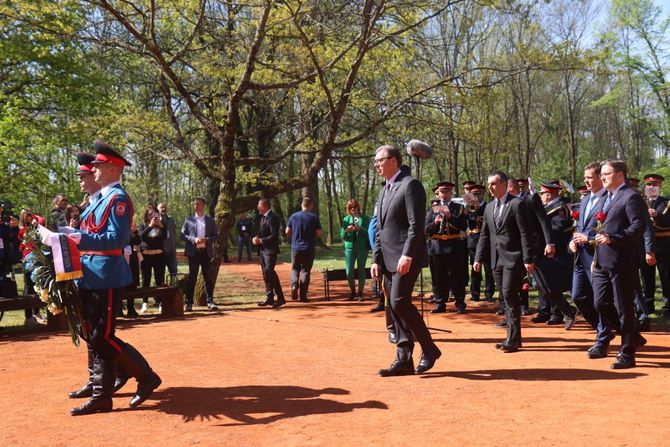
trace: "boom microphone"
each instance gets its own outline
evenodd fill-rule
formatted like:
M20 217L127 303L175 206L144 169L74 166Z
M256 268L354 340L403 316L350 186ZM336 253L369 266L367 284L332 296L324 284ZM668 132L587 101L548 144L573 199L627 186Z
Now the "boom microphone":
M433 151L430 145L424 142L415 139L408 142L406 146L406 150L409 155L416 157L420 159L428 159L432 157Z

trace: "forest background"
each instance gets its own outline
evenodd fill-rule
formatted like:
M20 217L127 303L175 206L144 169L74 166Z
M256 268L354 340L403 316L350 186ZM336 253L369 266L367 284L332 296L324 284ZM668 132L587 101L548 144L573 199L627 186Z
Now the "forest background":
M54 194L64 192L76 203L81 198L75 174L77 151L92 151L93 139L103 139L134 162L124 175L124 183L134 200L137 220L144 205L165 201L178 224L191 212L192 197L205 196L219 231L218 260L238 214L253 210L259 197L271 197L274 209L286 219L306 195L316 201L328 244L337 239L346 200L356 197L365 213L371 214L380 181L371 166L375 148L388 142L403 148L410 139L426 140L434 149L434 157L422 163L421 177L427 189L439 180L484 182L492 168L537 181L559 179L581 185L583 166L592 161L621 157L635 177L653 171L670 178L670 83L670 13L653 0L387 0L251 0L247 2L204 0L7 0L0 7L0 200L47 213Z

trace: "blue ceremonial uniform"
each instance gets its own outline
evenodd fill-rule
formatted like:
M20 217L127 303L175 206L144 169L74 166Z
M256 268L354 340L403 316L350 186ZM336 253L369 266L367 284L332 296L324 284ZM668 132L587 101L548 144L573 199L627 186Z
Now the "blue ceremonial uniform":
M82 253L81 260L84 273L84 277L78 281L78 287L82 289L97 289L120 288L132 283L131 271L122 254L122 250L128 243L130 238L133 209L131 200L121 186L117 183L109 188L94 204L88 206L82 213L80 217L81 226L80 231L82 235L79 245L79 249ZM94 252L89 254L85 252Z

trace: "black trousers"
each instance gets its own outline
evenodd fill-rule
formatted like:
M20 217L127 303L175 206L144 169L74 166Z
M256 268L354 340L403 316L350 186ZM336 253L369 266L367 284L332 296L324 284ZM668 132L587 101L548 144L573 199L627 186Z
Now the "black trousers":
M485 255L482 264L482 269L484 273L485 283L485 296L487 300L493 300L495 292L495 282L490 262L490 256ZM483 277L482 271L476 272L470 268L470 290L472 299L476 301L480 299L481 291L481 285ZM476 248L470 248L468 249L470 261L469 265L472 266L475 261Z
M667 303L670 298L670 259L665 259L669 256L663 255L657 255L657 262L656 266L649 266L645 263L642 265L641 270L644 286L645 306L645 310L648 314L655 312L655 304L654 302L656 286L656 267L658 270L664 304Z
M213 283L210 272L211 260L207 254L206 250L197 250L193 255L188 258L189 266L189 274L186 298L187 300L187 304L193 304L193 296L198 273L198 270L201 269L205 283L206 295L206 300L208 304L213 302Z
M465 307L465 296L466 272L463 256L457 253L452 255L442 254L434 254L429 257L429 262L431 265L431 269L433 289L436 304L441 305L446 305L449 295L452 290L457 306Z
M397 344L397 359L401 361L409 361L412 357L415 339L420 345L424 354L436 357L440 354L440 350L436 346L418 310L411 302L411 297L417 277L421 271L421 267L412 265L409 272L402 276L397 272L390 272L383 268L383 282L384 291L389 300L391 308L391 313L398 339Z
M261 253L260 256L262 272L266 290L266 298L273 301L275 294L280 301L285 299L277 273L275 271L275 267L277 259L277 253L269 254L265 254Z
M507 322L507 341L512 343L521 342L521 310L519 294L526 272L523 263L512 268L505 268L501 266L497 266L493 271L496 285L502 297L505 310L505 318Z
M609 306L613 304L617 311L622 341L620 352L631 357L635 357L635 341L637 334L634 304L635 286L635 268L622 269L621 271L611 271L597 266L592 275L592 281L595 307L601 316L601 323L607 324L606 314Z
M292 264L291 269L291 285L292 289L298 289L299 293L300 299L306 299L310 282L311 270L315 257L315 248L299 251L292 251L291 256L291 260Z

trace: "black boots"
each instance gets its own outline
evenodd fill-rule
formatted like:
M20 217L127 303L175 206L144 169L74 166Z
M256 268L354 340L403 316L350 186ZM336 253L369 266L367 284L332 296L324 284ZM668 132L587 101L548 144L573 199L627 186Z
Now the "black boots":
M131 376L136 378L138 385L136 393L130 401L130 406L134 408L146 400L151 394L162 382L159 376L153 371L144 357L131 345L126 343L123 350L119 355L117 359L120 368L124 370Z
M88 360L88 369L89 375L87 383L79 389L68 394L69 398L74 399L91 397L93 392L93 385L94 363L94 354L93 350L89 346L87 350Z
M93 382L92 396L87 402L80 406L71 409L71 416L85 415L112 411L112 394L115 374L113 361L105 358L99 355L95 355L93 366L93 372L92 376Z

